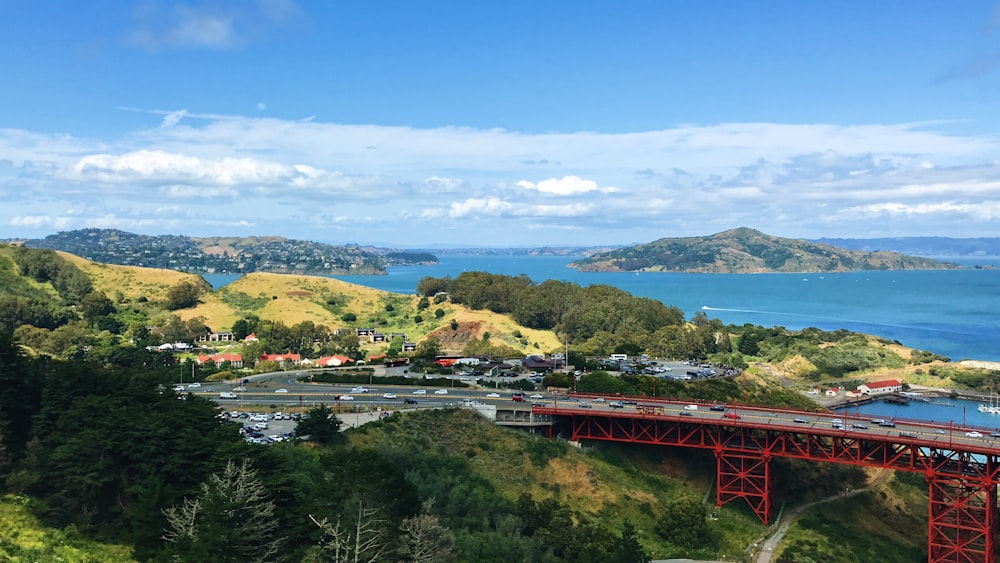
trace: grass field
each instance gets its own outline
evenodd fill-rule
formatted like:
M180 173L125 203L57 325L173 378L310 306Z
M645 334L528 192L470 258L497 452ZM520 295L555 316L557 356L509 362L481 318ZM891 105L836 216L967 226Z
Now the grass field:
M134 561L131 547L100 543L85 539L72 530L62 530L44 527L29 511L30 501L23 497L5 495L0 498L0 561L16 563L52 562L56 561L71 563L129 563Z

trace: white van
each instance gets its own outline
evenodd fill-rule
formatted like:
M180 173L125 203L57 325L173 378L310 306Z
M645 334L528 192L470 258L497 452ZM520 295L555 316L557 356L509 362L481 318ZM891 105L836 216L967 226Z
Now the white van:
M236 393L230 392L220 392L219 394L219 398L222 399L236 399L237 397Z
M628 355L626 354L612 354L608 357L613 361L627 361L628 359Z

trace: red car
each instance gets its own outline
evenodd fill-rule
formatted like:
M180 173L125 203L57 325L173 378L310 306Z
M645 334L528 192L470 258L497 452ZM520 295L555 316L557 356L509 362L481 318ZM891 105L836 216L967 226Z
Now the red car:
M723 415L724 418L736 420L741 419L741 415L737 413L733 412L728 412L724 414Z
M511 397L514 402L525 402L525 398L522 396L518 395L515 395Z

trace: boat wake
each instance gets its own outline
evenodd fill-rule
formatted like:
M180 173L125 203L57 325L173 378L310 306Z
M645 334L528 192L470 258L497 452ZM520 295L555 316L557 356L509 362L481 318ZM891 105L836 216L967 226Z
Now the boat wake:
M706 311L714 311L792 317L802 319L807 319L832 322L895 328L913 331L921 331L936 332L954 334L965 334L967 333L917 325L910 325L889 323L872 320L847 319L843 318L811 315L796 313L776 311L769 311L735 308L714 307L705 305L700 308Z

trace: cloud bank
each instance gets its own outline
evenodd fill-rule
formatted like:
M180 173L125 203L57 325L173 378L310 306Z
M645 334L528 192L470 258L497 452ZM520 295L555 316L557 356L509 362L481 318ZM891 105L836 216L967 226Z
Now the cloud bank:
M502 130L447 127L430 129L204 114L181 110L151 111L151 126L114 139L93 139L12 129L0 130L0 230L5 238L43 236L53 231L100 225L152 233L178 233L204 236L266 234L339 242L368 242L406 246L435 245L541 245L630 243L670 236L704 235L743 225L781 236L1000 236L994 223L1000 203L1000 171L997 138L944 133L940 123L912 123L865 125L729 123L615 134L585 132L533 134Z

